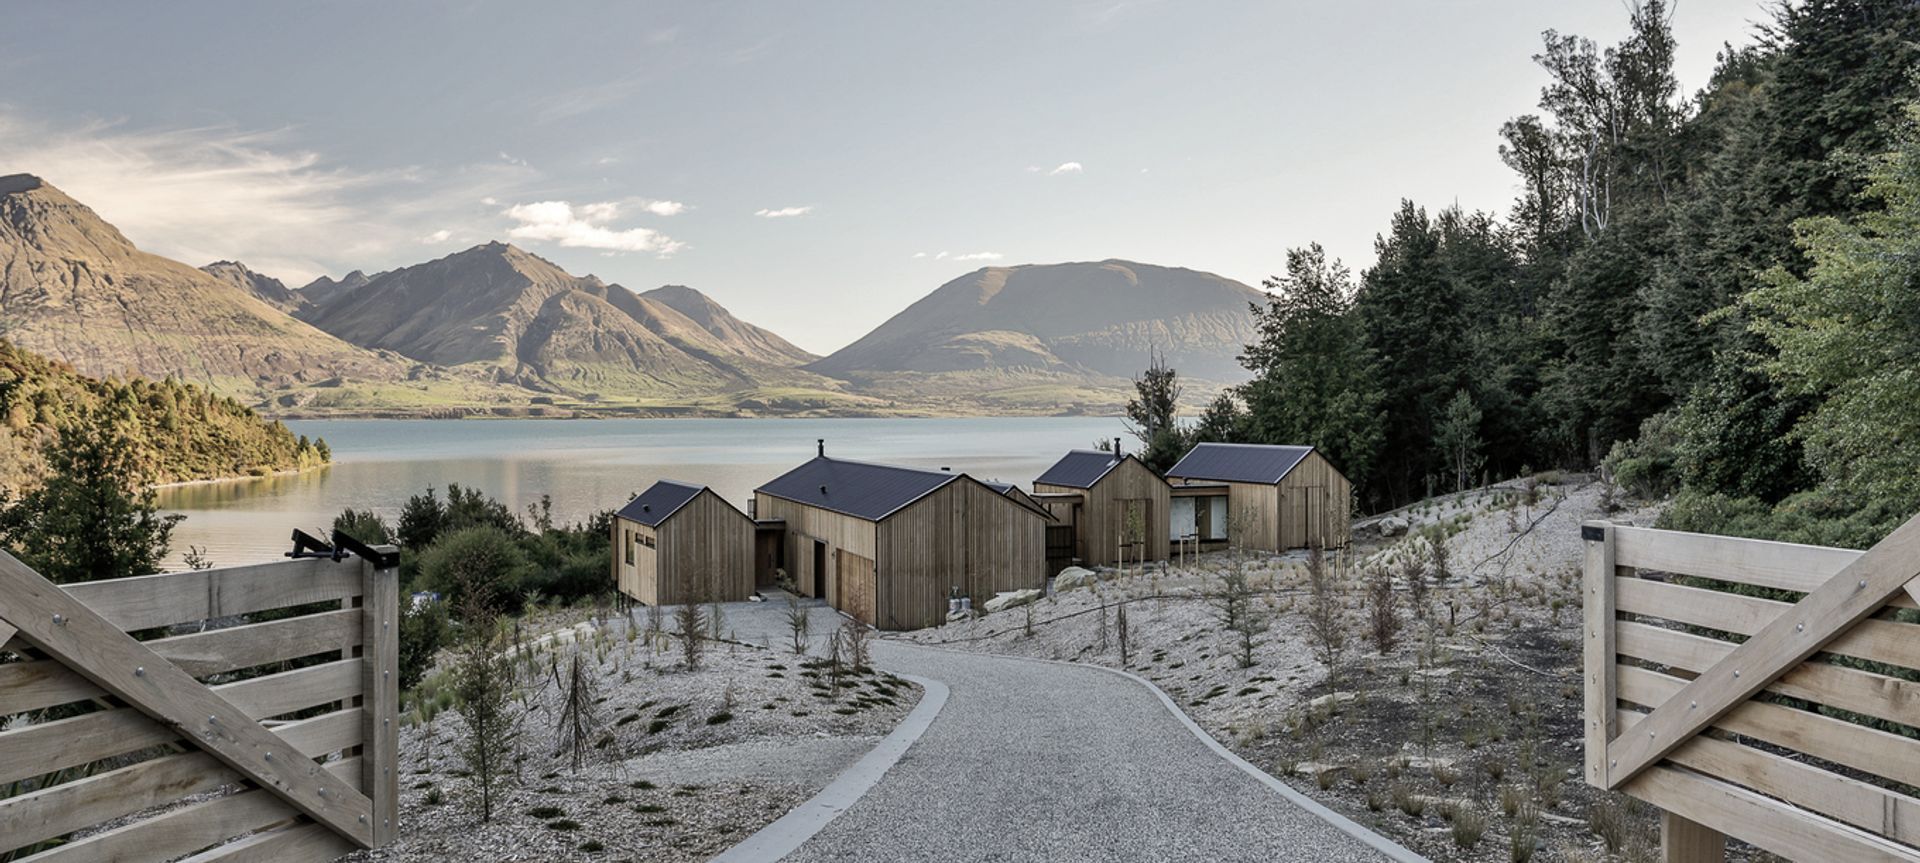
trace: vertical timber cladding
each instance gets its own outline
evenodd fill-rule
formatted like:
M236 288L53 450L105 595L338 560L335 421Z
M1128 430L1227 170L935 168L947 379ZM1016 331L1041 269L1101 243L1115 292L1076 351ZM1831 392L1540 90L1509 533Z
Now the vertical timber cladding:
M841 549L836 553L837 584L841 601L840 607L857 620L868 625L876 625L877 599L877 569L874 561Z
M617 587L625 594L649 605L669 605L692 601L740 601L754 592L754 522L708 488L666 483L679 489L670 503L647 510L648 496L640 496L615 516L613 553Z
M1087 489L1034 483L1035 493L1081 493L1085 496L1075 521L1080 556L1085 564L1108 566L1117 564L1126 514L1126 500L1145 500L1144 551L1147 560L1166 560L1169 556L1171 495L1168 483L1136 458L1128 456Z
M1329 547L1346 545L1349 539L1352 498L1351 484L1317 450L1307 455L1277 486L1282 548L1298 548L1316 544Z
M714 492L706 488L653 531L656 548L639 550L642 555L655 551L660 604L676 604L688 601L742 601L754 593L753 522Z
M757 493L755 500L756 511L762 519L784 519L785 531L782 539L789 577L801 595L826 599L837 607L833 590L836 552L840 550L871 560L879 560L875 522L792 501L765 493ZM814 544L817 540L827 545L826 572L815 572Z
M943 487L886 518L879 526L878 626L884 629L910 629L934 625L944 620L949 592L956 588L979 603L999 592L1028 588L1043 588L1046 580L1045 517L969 478Z

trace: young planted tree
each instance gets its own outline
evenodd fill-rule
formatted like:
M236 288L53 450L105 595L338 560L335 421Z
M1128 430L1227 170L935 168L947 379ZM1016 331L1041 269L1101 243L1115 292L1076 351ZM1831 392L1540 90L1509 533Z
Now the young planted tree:
M787 604L786 617L789 628L792 650L795 655L805 655L808 651L808 644L810 633L810 619L811 607L802 603L793 594L788 593L786 599Z
M511 704L518 666L500 636L496 618L477 600L470 598L462 614L466 630L453 670L453 690L457 712L464 722L464 735L457 743L457 751L477 794L482 823L491 820L495 802L512 770L512 757L517 745L518 723Z
M1400 614L1391 570L1383 564L1377 564L1369 568L1367 576L1367 600L1369 632L1376 650L1383 655L1389 652L1396 645L1401 623Z
M677 607L674 614L677 631L675 634L679 640L685 664L689 670L697 668L702 650L706 615L701 602L689 600Z
M1307 612L1308 632L1310 645L1317 658L1327 667L1330 677L1337 676L1340 662L1347 646L1344 611L1325 551L1316 545L1310 548L1307 566L1309 601Z
M597 679L583 662L581 650L576 649L571 655L565 675L556 681L561 699L557 720L556 739L556 754L564 753L568 755L572 771L576 773L581 769L590 746L590 740L601 724L598 706Z
M852 672L861 673L870 669L870 643L871 629L857 620L848 619L841 627L841 639L845 646L846 660Z
M1259 637L1268 630L1269 624L1258 603L1243 561L1236 560L1221 574L1221 584L1212 597L1216 615L1223 628L1234 637L1236 659L1240 668L1250 668L1255 664L1254 653L1260 642Z
M1117 608L1115 618L1115 628L1118 647L1123 666L1130 664L1131 647L1130 640L1130 632L1126 605L1123 601Z

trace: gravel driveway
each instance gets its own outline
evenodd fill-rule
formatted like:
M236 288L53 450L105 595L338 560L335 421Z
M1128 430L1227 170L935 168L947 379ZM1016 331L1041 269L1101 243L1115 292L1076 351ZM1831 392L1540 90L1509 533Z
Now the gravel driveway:
M949 700L927 730L868 792L784 861L1186 861L1365 861L1391 858L1279 794L1208 747L1144 685L1105 670L992 655L968 654L882 641L874 644L874 664L888 671L939 680L950 688ZM773 613L785 605L770 601L735 617L742 630L755 629L754 617L773 630ZM818 632L833 618L823 609L814 612Z

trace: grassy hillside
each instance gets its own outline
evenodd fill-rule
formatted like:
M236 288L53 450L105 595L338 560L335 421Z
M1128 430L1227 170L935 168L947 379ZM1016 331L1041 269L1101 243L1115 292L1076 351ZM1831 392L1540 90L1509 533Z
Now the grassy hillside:
M156 483L251 475L317 466L329 460L324 442L300 439L279 422L266 420L239 402L173 379L163 381L98 379L82 375L64 362L50 360L0 339L0 487L15 489L36 483L45 469L40 453L62 425L93 409L110 411L143 453L143 480Z

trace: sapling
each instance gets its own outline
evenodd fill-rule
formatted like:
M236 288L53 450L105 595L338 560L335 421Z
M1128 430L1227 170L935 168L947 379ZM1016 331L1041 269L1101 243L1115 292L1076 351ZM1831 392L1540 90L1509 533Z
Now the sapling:
M457 743L457 750L478 794L482 822L491 821L494 803L506 779L517 744L518 732L516 714L510 709L517 665L505 649L490 611L477 601L470 600L462 618L467 621L467 636L458 652L452 672L456 709L464 721L465 736Z
M1115 626L1119 651L1123 666L1130 664L1130 636L1126 605L1123 601L1117 608Z
M576 773L581 769L589 746L588 741L601 725L598 707L596 678L584 670L580 653L576 650L570 658L569 669L560 685L561 700L556 737L556 754L563 752L568 754L572 771Z
M810 606L804 605L790 592L786 597L787 607L786 615L790 633L792 650L795 655L805 655L808 650L808 642L810 631Z
M677 635L681 644L684 662L689 669L697 668L702 648L702 632L705 621L705 614L700 602L688 601L681 604L676 610Z

